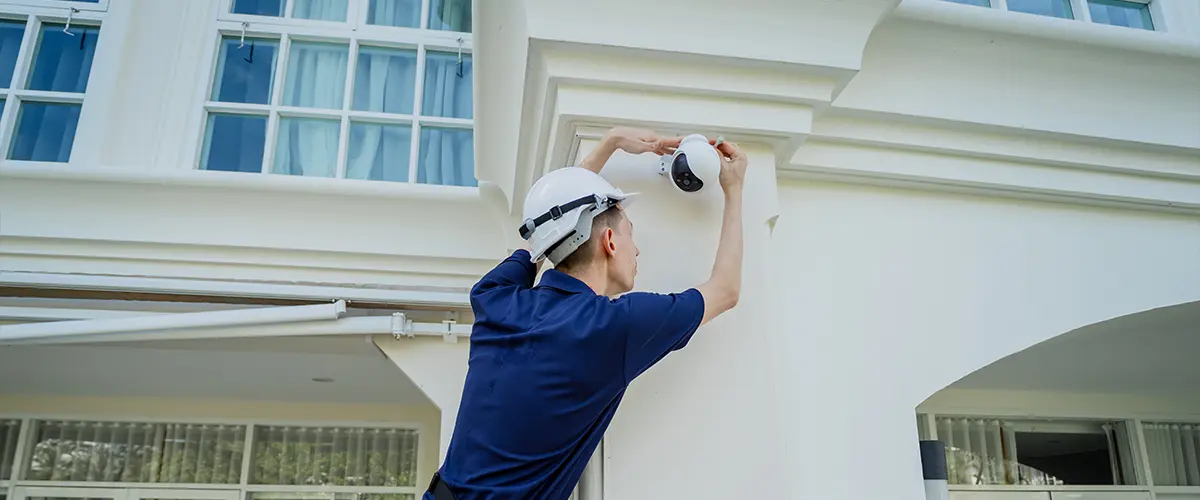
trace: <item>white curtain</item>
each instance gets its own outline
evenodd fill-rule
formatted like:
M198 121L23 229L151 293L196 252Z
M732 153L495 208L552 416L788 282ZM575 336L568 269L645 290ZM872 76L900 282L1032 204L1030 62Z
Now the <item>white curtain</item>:
M471 15L471 0L433 0L431 4L430 29L447 30L465 32L470 32L472 20Z
M270 426L256 428L256 441L251 467L251 482L255 484L290 485L335 485L416 487L417 449L417 431L402 429L330 428L313 428Z
M1127 423L1123 422L1115 422L1102 425L1108 441L1110 466L1112 471L1114 485L1134 485L1138 483L1134 466L1134 456L1131 450L1132 443Z
M1062 481L1041 471L1019 463L1015 435L1007 422L996 419L958 418L937 418L937 437L945 444L950 484L989 485L1017 484L1024 485L1062 485Z
M348 4L348 0L295 0L295 4L293 14L293 18L321 20L344 22L346 19Z
M27 479L58 481L194 483L221 484L237 484L240 480L241 463L244 450L245 427L229 425L173 424L153 424L110 422L38 422L38 440L32 450Z
M345 88L348 54L348 46L322 43L297 42L292 44L285 84L284 104L288 106L331 109L342 109ZM331 120L290 118L285 117L280 120L276 153L273 172L296 175L334 177L336 170L340 122Z
M1188 424L1146 423L1144 428L1153 479L1156 485L1169 486L1200 486L1200 425Z
M472 58L465 53L462 57L461 68L456 53L429 52L426 58L426 68L422 115L427 116L458 118L473 118L472 74ZM421 133L419 182L448 185L473 186L477 184L474 176L473 135L470 130L455 129L425 126Z
M360 48L356 73L353 106L355 110L403 114L411 114L413 109L416 57L416 52L367 47ZM354 124L351 129L351 142L346 174L347 178L397 181L407 181L411 144L411 125L399 125Z
M420 24L420 16L421 4L419 0L370 0L367 18L367 23L374 25L404 27L417 28Z
M366 123L352 124L350 135L350 154L347 167L347 178L407 182L408 178L411 144L411 125L386 125Z
M336 173L340 122L336 120L297 118L284 117L279 120L278 140L273 172L279 174L300 175L314 177L334 177Z

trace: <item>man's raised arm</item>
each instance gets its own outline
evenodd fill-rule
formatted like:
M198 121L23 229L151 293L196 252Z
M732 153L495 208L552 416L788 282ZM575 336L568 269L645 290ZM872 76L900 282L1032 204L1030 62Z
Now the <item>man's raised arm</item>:
M608 131L601 139L599 143L591 152L578 166L598 174L614 153L619 149L632 154L639 154L650 152L661 155L671 153L680 145L681 137L663 137L650 130L626 127L616 127Z
M733 308L739 301L742 277L743 244L742 199L747 159L737 146L727 142L716 145L722 157L721 168L719 180L724 194L724 208L722 226L713 269L709 280L697 287L704 299L704 312L701 324L706 324L717 316Z

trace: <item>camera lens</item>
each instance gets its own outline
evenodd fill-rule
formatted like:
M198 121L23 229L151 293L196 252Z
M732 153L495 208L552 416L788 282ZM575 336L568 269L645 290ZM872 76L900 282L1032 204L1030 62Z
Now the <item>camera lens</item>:
M686 192L694 192L700 190L703 186L703 182L693 174L688 164L686 154L681 153L673 159L671 170L671 176L673 180L680 189Z

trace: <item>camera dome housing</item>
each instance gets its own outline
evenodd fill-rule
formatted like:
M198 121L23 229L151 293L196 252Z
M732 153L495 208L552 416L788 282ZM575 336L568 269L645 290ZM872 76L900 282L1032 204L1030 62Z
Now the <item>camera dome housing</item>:
M705 136L698 134L687 135L682 139L680 145L673 154L663 156L660 168L660 173L668 177L679 190L690 193L698 192L707 185L719 183L720 157L717 151L709 142Z

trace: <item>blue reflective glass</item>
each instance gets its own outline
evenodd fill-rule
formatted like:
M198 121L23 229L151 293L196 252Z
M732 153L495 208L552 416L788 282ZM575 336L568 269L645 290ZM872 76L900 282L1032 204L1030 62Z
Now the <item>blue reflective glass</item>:
M418 183L464 186L476 186L477 182L474 176L473 150L473 131L469 129L459 129L422 126L420 134L420 144L418 168Z
M947 1L955 3L985 7L991 7L991 3L990 0L947 0Z
M420 23L421 0L370 0L367 16L367 24L376 25L418 28Z
M30 77L26 89L81 93L86 90L96 46L101 28L73 25L70 29L70 34L64 32L64 24L47 24L42 27Z
M281 17L283 14L284 0L234 0L231 11L232 13L254 15Z
M1070 5L1070 0L1007 0L1008 7L1011 11L1027 13L1046 16L1073 19L1073 12Z
M471 56L463 53L461 68L458 63L458 53L428 52L426 59L422 114L428 116L472 119L473 109L472 74L473 70Z
M0 88L10 88L17 58L25 28L26 22L10 21L0 21Z
M58 162L64 163L69 161L81 108L80 104L69 104L30 102L21 103L12 144L7 158L15 160Z
M361 47L356 68L352 109L357 110L404 114L413 113L416 61L416 51L370 47Z
M471 32L472 28L471 0L430 0L429 29L462 32Z
M403 182L408 182L412 129L411 125L387 125L367 123L352 123L350 131L349 153L346 170L346 178Z
M260 173L262 169L267 120L266 116L212 113L208 117L201 163L201 168L207 170Z
M1088 6L1093 22L1148 30L1155 30L1148 4L1118 0L1090 0Z
M221 41L219 59L211 97L213 101L265 104L269 101L273 79L273 71L278 50L278 42L270 39L246 39L244 45L239 37L223 37Z

